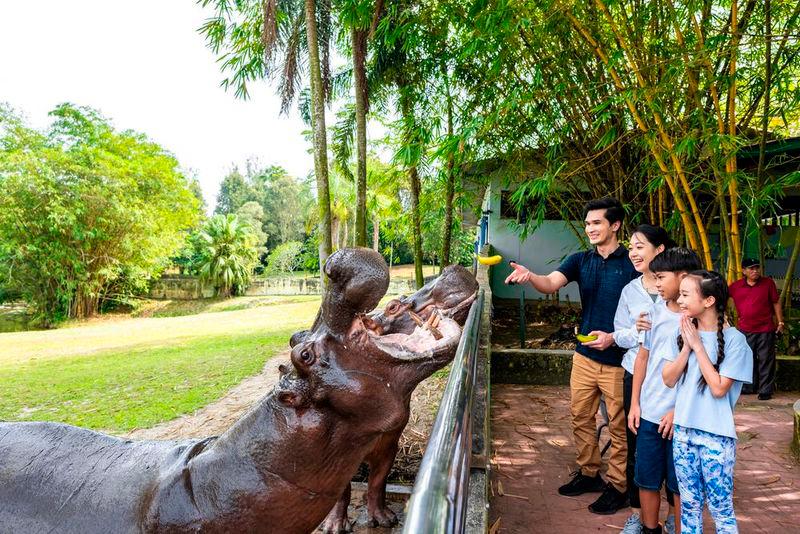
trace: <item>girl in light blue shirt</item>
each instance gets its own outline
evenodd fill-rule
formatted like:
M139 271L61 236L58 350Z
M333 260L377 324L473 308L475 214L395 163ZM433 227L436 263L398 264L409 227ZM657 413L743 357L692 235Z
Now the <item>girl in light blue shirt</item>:
M665 385L677 388L674 419L673 455L681 498L681 533L702 533L702 512L706 500L718 533L739 533L733 507L733 471L735 462L736 440L733 411L744 383L749 383L752 376L752 352L746 342L745 336L733 327L726 327L724 312L728 297L728 285L719 273L707 271L695 271L682 280L678 302L683 313L678 340L680 351L676 356L664 356L671 360L663 366L663 377Z

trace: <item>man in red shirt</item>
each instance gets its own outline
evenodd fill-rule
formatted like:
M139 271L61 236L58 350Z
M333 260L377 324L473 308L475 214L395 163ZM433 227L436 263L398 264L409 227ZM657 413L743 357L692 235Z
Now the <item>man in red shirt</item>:
M779 303L778 293L774 282L771 278L762 276L759 261L751 258L745 258L742 262L743 278L730 284L729 293L735 304L739 318L737 328L745 334L754 357L752 389L745 384L742 393L758 393L759 400L769 400L772 396L775 380L776 358L776 334L782 333L784 326L783 311ZM777 328L773 317L773 313L777 320Z

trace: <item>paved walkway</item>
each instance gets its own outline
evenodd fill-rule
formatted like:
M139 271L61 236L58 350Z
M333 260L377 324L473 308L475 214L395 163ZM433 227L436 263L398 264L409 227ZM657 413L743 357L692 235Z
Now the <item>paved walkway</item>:
M565 386L526 386L497 384L492 387L492 419L493 465L490 525L500 518L498 533L546 533L619 532L629 513L629 508L609 516L599 516L588 512L587 507L598 495L593 493L577 497L558 496L557 488L569 479L569 474L574 468L575 453L570 425L569 388ZM753 396L743 396L737 406L736 423L739 440L735 473L735 508L741 533L800 533L800 465L792 457L789 449L793 428L791 405L799 395L780 394L770 401L759 401ZM713 524L706 513L705 532L714 532ZM600 442L605 443L608 438L605 431ZM664 503L661 519L667 511Z

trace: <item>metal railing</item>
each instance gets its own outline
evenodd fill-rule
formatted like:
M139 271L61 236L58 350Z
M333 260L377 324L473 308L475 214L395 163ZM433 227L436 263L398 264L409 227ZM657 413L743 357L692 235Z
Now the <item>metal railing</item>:
M452 366L450 374L424 456L413 489L403 530L403 534L438 533L461 533L464 529L472 447L472 428L471 413L479 344L481 316L484 304L484 291L481 289L470 310Z

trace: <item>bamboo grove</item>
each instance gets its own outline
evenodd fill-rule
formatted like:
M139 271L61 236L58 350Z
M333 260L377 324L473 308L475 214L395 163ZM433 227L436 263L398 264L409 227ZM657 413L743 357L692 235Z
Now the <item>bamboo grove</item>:
M678 240L697 251L705 264L735 277L747 242L758 242L758 254L764 254L761 226L775 211L784 191L798 182L798 173L772 173L765 146L772 141L800 134L800 3L793 0L535 0L435 0L387 2L380 0L202 0L214 13L201 31L221 58L226 83L246 97L248 82L275 80L287 112L295 100L312 125L321 230L321 258L330 253L329 149L333 164L357 182L356 234L358 244L366 244L367 149L379 140L366 139L366 120L382 121L389 129L388 142L395 154L394 163L404 171L413 226L419 279L421 283L421 213L428 206L441 206L442 266L450 261L455 213L481 203L471 196L476 181L485 186L492 174L470 172L490 160L514 190L517 206L534 214L520 230L525 234L551 213L570 221L580 220L580 208L587 199L612 194L627 206L629 226L643 221L666 226ZM737 153L758 147L758 168L742 170L737 164ZM334 102L340 110L335 124L327 132L324 108ZM332 70L330 58L342 57L344 65Z

